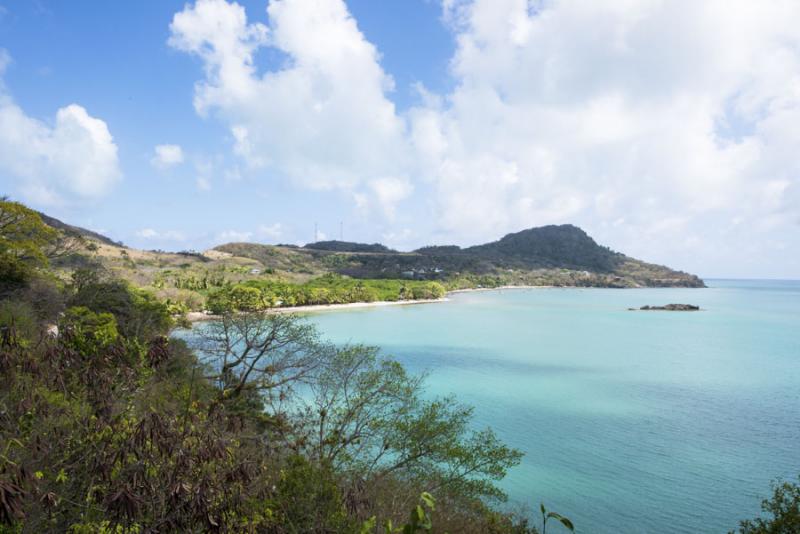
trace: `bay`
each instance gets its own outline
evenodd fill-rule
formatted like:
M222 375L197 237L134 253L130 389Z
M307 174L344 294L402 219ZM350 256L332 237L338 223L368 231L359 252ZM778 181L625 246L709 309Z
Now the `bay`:
M800 281L709 281L709 289L517 289L453 294L443 303L318 313L307 316L334 342L377 345L416 372L429 372L428 388L431 395L452 395L475 408L475 428L492 427L505 442L525 452L525 459L501 483L513 503L544 504L574 519L578 532L597 533L728 532L741 519L758 514L760 499L768 494L771 479L797 477L800 465ZM628 311L628 307L674 303L699 304L703 312L658 312Z

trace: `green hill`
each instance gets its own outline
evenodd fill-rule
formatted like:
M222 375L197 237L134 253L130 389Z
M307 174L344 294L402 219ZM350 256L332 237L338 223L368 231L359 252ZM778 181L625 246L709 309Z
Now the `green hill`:
M410 278L451 282L456 285L542 285L624 287L704 287L703 281L696 276L635 259L598 244L580 228L572 225L533 228L510 234L495 242L463 248L453 245L423 247L412 252L396 252L376 243L372 245L332 241L308 245L302 248L238 243L219 246L217 250L257 260L272 268L309 273L332 272L356 278Z
M71 253L55 260L52 266L67 280L76 269L96 266L138 287L147 288L179 310L203 310L211 293L245 283L274 284L285 288L292 285L311 284L321 276L332 274L360 280L402 280L418 283L436 281L449 290L466 288L522 285L580 287L704 287L703 281L696 276L632 258L598 244L580 228L570 225L540 227L509 234L494 242L463 248L453 245L423 247L411 252L398 252L383 245L332 241L309 244L303 247L252 243L228 243L203 252L188 251L170 252L129 248L100 234L42 215L43 222L67 235L78 236L82 244ZM405 294L411 294L411 287L406 283Z
M598 244L580 228L572 225L549 226L524 230L520 232L508 234L498 241L468 248L463 252L490 259L518 263L520 266L542 268L548 267L582 269L603 272L613 272L620 264L624 256Z
M333 240L331 241L322 241L306 244L303 248L315 250L323 250L337 252L375 253L393 253L398 252L380 244L376 243L372 244L366 244Z

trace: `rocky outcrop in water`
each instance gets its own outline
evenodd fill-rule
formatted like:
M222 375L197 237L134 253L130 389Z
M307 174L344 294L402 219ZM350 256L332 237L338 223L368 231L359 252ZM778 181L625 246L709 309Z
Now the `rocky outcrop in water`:
M663 306L654 306L646 305L639 308L629 308L629 310L634 311L699 311L700 307L695 305L687 304L668 304Z

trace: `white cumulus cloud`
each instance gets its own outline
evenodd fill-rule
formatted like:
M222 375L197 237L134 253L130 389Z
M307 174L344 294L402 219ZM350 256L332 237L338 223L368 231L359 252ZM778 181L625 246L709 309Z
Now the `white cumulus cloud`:
M169 45L202 58L206 78L196 85L194 103L199 114L216 116L229 126L235 151L251 169L272 169L300 186L315 189L337 189L364 194L379 194L385 190L369 184L386 176L404 176L408 157L404 119L399 116L387 94L393 87L393 79L380 68L378 51L361 33L342 0L273 0L267 7L268 25L248 21L243 6L223 0L199 0L173 16ZM271 47L288 57L281 67L260 73L254 64L253 56L260 47ZM395 193L374 198L381 206L391 211L390 200L404 197Z
M90 115L85 108L77 104L71 104L57 110L54 122L50 124L27 115L16 103L0 78L0 168L17 179L20 192L26 200L42 204L57 204L79 199L95 199L107 194L121 178L116 146L105 122ZM10 57L6 51L0 49L0 77L10 62Z
M251 240L253 233L248 231L228 230L220 232L216 235L214 240L217 244L221 244L233 242L247 242Z
M758 232L780 230L796 239L800 214L800 162L790 155L800 140L796 125L800 119L800 35L794 25L800 18L800 3L787 1L640 1L611 2L498 0L444 1L445 16L458 44L450 65L456 89L444 95L426 95L423 104L410 112L411 137L420 167L419 175L428 177L435 190L440 231L463 241L493 238L505 232L546 223L577 222L605 240L650 258L694 267L698 248L725 250L731 258L740 254L740 240L759 241ZM731 219L748 220L747 229L732 230Z
M199 114L214 117L229 128L235 152L248 172L263 171L263 176L284 176L303 188L343 190L365 212L377 207L392 222L404 202L426 207L431 216L417 222L416 235L432 235L438 242L474 243L534 225L569 222L583 226L601 241L633 254L687 268L730 273L763 270L763 265L731 267L743 254L765 263L783 261L786 248L800 247L800 160L796 156L800 137L800 53L800 3L789 0L753 2L743 0L594 2L577 0L442 0L444 18L457 46L450 62L451 90L438 92L417 83L418 105L400 113L391 101L392 78L382 69L378 49L365 38L342 0L272 0L264 24L248 19L243 6L224 0L198 0L173 16L170 46L201 58L205 74L195 87L194 105ZM256 67L255 53L266 47L285 55L284 62L267 70ZM800 269L800 259L786 269Z
M172 230L159 231L152 228L145 228L136 232L136 236L143 239L148 240L171 241L176 241L178 242L186 240L186 236L180 231Z
M283 225L280 223L275 223L271 225L261 225L258 229L258 233L262 236L272 239L276 239L280 238L283 234Z

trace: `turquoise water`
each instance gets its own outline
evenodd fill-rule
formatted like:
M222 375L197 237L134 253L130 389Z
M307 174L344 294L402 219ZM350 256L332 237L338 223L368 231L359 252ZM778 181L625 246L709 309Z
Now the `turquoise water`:
M376 344L415 371L430 371L429 388L433 394L452 394L475 407L475 424L480 427L491 426L503 440L527 453L523 462L502 483L513 501L545 504L573 519L580 533L675 533L728 532L739 520L758 514L760 498L768 493L770 479L800 474L800 282L756 281L710 281L710 289L521 289L455 294L445 303L320 313L309 316L331 341ZM673 302L699 304L704 312L630 312L626 308Z

